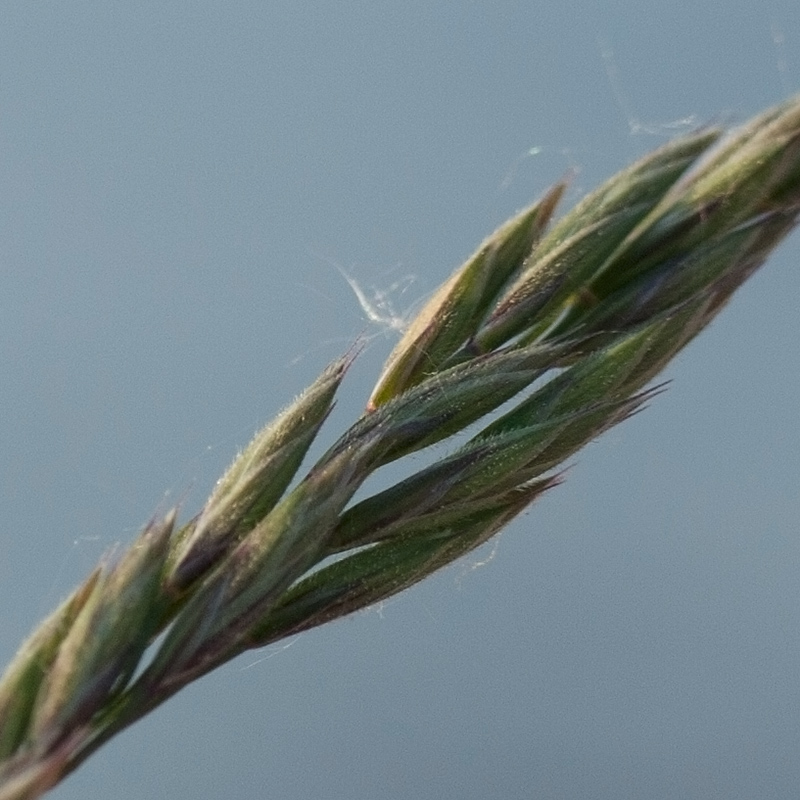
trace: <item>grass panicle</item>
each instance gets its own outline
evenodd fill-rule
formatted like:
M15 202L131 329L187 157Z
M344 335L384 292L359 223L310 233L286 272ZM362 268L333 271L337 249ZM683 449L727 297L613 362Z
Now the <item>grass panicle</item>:
M301 477L297 474L329 412L353 356L338 359L239 454L196 517L177 527L175 510L151 521L127 551L105 560L25 642L0 681L0 800L39 798L107 741L193 681L241 653L340 618L393 596L483 544L540 496L563 481L563 464L578 450L639 410L662 389L652 383L674 356L703 329L795 226L800 208L800 97L776 106L729 135L709 128L673 141L616 175L551 224L566 185L559 183L491 235L437 291L391 353L360 418ZM469 429L473 435L404 480L354 502L366 479L382 466ZM485 418L509 402L509 408L489 422Z

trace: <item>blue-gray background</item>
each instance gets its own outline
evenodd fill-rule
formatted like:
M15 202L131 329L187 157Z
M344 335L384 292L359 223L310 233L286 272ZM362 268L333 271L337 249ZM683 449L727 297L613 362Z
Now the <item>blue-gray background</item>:
M735 123L800 89L800 11L795 0L617 2L294 2L5 3L0 28L0 464L0 654L6 662L23 636L116 543L127 543L155 509L179 501L188 516L247 437L362 334L368 342L323 438L328 441L355 416L396 334L390 325L428 294L494 227L556 179L575 170L570 200L694 121ZM492 546L388 604L217 670L103 749L53 794L60 798L796 798L800 787L800 462L798 316L800 236L794 236L718 320L668 371L673 386L651 408L582 453L563 485L518 521ZM340 269L377 302L386 291L394 309L381 324L368 320Z

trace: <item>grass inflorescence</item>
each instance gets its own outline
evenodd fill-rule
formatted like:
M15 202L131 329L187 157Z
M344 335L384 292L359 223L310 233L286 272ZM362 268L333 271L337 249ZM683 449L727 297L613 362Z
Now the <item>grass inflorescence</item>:
M228 469L197 516L179 526L175 510L152 521L124 554L101 564L25 642L0 681L0 800L35 798L51 788L109 739L191 682L243 652L339 618L396 594L482 544L561 479L562 464L579 449L640 409L660 388L652 382L676 354L702 330L796 224L800 207L800 98L769 110L728 136L711 127L673 141L616 175L555 222L551 222L566 187L561 182L493 233L432 297L391 353L361 416L299 480L296 473L329 413L352 356L338 360L253 440ZM477 425L477 433L448 454L391 487L353 503L365 480L380 467ZM511 408L479 428L482 420L511 400Z

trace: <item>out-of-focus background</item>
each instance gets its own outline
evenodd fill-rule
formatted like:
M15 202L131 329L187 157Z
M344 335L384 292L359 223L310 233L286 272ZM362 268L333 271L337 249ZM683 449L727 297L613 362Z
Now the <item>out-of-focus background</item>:
M5 663L29 630L115 545L127 543L155 510L179 502L188 517L249 436L359 337L366 343L321 441L328 442L356 417L403 320L494 227L564 174L574 173L568 203L667 138L710 120L732 125L800 90L800 9L795 0L426 3L295 2L6 3L0 33L0 653ZM510 527L493 545L381 607L223 666L108 745L52 794L54 798L385 798L796 798L800 779L800 463L798 315L800 235L794 236L669 370L670 391L577 457L566 482ZM372 309L360 305L350 281L362 291Z

